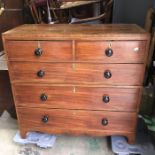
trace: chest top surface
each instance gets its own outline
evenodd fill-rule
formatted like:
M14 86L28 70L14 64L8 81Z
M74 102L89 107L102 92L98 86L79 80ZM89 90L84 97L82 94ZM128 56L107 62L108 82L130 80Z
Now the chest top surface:
M81 25L71 25L65 24L43 25L35 25L32 24L28 25L23 25L15 28L4 33L3 34L3 38L9 40L110 40L145 40L149 37L149 33L145 32L142 28L134 24L110 24L100 25L102 24L88 25L85 24Z

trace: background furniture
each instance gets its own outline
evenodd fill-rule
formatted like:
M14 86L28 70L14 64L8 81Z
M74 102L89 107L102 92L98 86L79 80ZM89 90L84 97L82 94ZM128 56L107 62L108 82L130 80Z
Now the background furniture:
M8 73L7 63L6 61L5 54L1 52L0 53L0 117L1 115L4 111L5 110L7 110L13 118L16 118L16 114L15 107L12 94L11 88L10 81Z
M153 29L153 24L155 17L155 10L153 8L149 8L147 12L145 20L144 29L151 34L151 36L149 50L146 66L146 70L144 84L143 95L140 108L140 114L145 115L152 116L154 109L155 104L154 103L154 92L153 85L154 87L153 74L153 61L155 46L155 33Z
M3 65L4 63L4 55L2 56L3 51L2 38L1 34L6 31L16 26L20 25L24 23L23 16L23 1L21 0L0 0L0 64ZM4 110L6 110L10 113L12 117L16 117L15 108L12 96L11 88L10 83L8 72L5 66L0 66L0 115L2 114Z
M155 17L155 11L151 6L147 11L145 19L144 28L146 31L151 33L152 31L153 24Z
M112 14L113 0L109 0L105 1L106 0L100 2L100 11L98 15L92 17L81 19L77 19L73 21L72 19L70 23L72 24L76 24L91 23L95 23L93 24L98 23L98 24L101 23L99 24L107 23L111 23L112 19L112 15L111 17Z
M9 76L7 71L1 70L0 71L0 97L1 95L0 100L0 115L2 114L4 110L7 110L12 117L15 118L16 118L16 114L15 107L12 94L11 89Z
M1 22L0 30L0 34L3 32L4 32L12 28L22 24L24 23L23 18L23 0L0 0L0 2L1 6L0 7L5 7L4 8L4 10L2 12L0 16L0 24ZM1 35L0 36L0 51L4 50L3 49L2 43L2 39Z
M64 0L60 1L56 0L27 0L27 5L29 5L31 12L33 18L35 23L46 23L50 24L59 23L72 23L70 24L85 23L91 22L98 23L110 23L112 20L112 12L113 0L84 0L80 1L72 0Z
M18 119L21 135L24 139L28 131L39 131L56 134L70 133L71 134L86 134L96 136L121 135L128 137L129 143L133 143L135 139L135 133L137 121L137 117L142 91L142 87L144 76L149 43L149 34L139 27L135 25L57 25L25 25L3 34L6 52L7 52L9 68Z

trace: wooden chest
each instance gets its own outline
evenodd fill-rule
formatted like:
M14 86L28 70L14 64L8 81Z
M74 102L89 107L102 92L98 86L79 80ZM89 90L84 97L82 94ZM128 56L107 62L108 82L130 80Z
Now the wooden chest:
M147 57L148 53L149 38L149 34L139 27L135 25L23 25L7 32L3 34L3 40L8 59L8 66L17 113L20 131L23 139L28 131L38 131L56 134L63 134L67 133L76 135L81 134L86 134L96 136L123 135L127 137L129 142L133 143L135 139L135 134L137 119L137 115L139 107Z

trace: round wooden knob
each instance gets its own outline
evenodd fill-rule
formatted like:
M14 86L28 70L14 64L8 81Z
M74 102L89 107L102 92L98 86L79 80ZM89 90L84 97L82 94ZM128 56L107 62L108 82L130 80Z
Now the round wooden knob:
M101 120L103 121L101 122L103 126L109 125L108 124L108 119L105 118Z
M46 94L41 94L40 98L42 101L46 101L48 97Z
M104 73L104 77L107 79L111 78L112 77L112 73L108 70L107 69Z
M48 121L48 116L43 116L42 118L42 122L47 123Z
M35 55L37 56L41 56L42 54L42 49L40 48L36 48L34 52Z
M110 101L110 97L108 95L104 95L103 97L103 101L104 103L108 103Z
M111 57L113 54L113 50L110 48L109 48L105 50L105 53L107 57Z
M39 70L37 73L38 78L39 77L43 77L45 74L46 73L42 70Z

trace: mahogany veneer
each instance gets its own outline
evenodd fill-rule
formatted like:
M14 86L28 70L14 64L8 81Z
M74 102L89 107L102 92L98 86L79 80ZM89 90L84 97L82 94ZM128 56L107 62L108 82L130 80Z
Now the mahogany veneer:
M121 111L123 111L136 112L138 99L141 94L141 89L139 88L127 88L129 89L124 88L96 87L84 87L78 86L74 87L70 86L55 86L31 85L22 85L20 84L14 85L15 98L17 106L35 107L37 108L38 106L42 108L58 108L71 109L100 110ZM44 101L42 101L42 97L44 97L47 96L47 99ZM109 99L109 101L104 100L107 96ZM73 91L77 91L74 94Z
M144 72L144 65L142 64L113 64L83 63L45 63L23 62L11 62L13 61L9 62L9 63L11 75L13 82L22 82L23 80L26 82L30 82L32 81L36 83L39 81L41 83L61 83L69 84L67 83L76 84L97 84L118 85L142 85ZM110 78L106 78L104 74L107 72L110 72L111 76ZM39 77L37 73L41 71L45 74L41 77Z
M136 25L48 25L23 25L7 32L3 34L3 39L8 60L8 66L17 113L21 136L24 138L28 131L39 131L56 134L62 134L67 133L76 135L85 134L96 136L125 135L128 139L129 143L133 143L135 139L135 133L137 121L137 115L139 108L148 50L150 35Z
M7 48L11 50L8 51L8 57L10 60L14 60L25 61L25 57L26 57L30 60L28 61L44 61L42 62L51 61L67 61L72 59L72 42L70 41L47 41L49 42L44 41L40 42L36 41L12 41L7 43ZM35 49L36 49L40 46L42 50L42 55L41 57L37 57L33 54Z
M96 131L96 135L104 135L104 132L110 132L113 134L118 133L116 134L121 134L120 130L121 131L126 130L128 127L128 132L134 132L136 125L136 119L135 121L136 113L131 113L128 117L128 113L124 112L121 112L118 116L118 112L89 111L79 110L52 109L32 108L19 108L18 106L17 111L20 117L19 116L19 121L24 123L21 123L21 128L22 126L23 130L29 128L29 130L43 131L50 132L62 133L64 130L64 133L69 133L68 130L76 130L77 133L87 133L87 131L91 133ZM105 119L109 120L108 121L108 125L104 125L102 121ZM48 118L48 122L47 122L43 119L47 117ZM131 126L129 122L133 122ZM30 113L30 111L32 115L33 113L33 119L31 114Z

